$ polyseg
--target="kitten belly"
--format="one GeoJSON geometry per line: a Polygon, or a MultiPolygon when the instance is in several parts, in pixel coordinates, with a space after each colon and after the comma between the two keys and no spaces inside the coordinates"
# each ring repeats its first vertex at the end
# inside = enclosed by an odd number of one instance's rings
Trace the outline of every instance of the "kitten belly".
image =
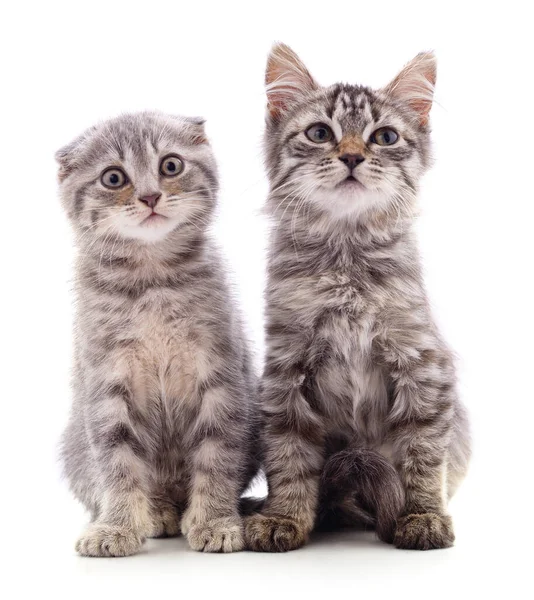
{"type": "Polygon", "coordinates": [[[330,348],[329,357],[316,374],[316,388],[320,396],[320,402],[329,418],[330,433],[343,434],[356,441],[370,447],[378,447],[383,441],[385,434],[385,423],[388,407],[388,398],[386,380],[383,371],[372,363],[370,356],[370,339],[367,329],[356,324],[348,317],[336,317],[327,329],[330,333],[322,332],[322,340],[326,337],[330,348]]]}
{"type": "Polygon", "coordinates": [[[157,518],[160,510],[168,510],[169,506],[178,507],[180,511],[185,507],[188,476],[188,449],[184,441],[188,428],[191,428],[196,412],[195,392],[198,376],[198,371],[193,344],[186,334],[186,330],[174,323],[165,323],[163,315],[151,314],[143,328],[139,330],[139,345],[142,365],[138,375],[139,384],[137,397],[144,406],[144,416],[143,425],[145,434],[150,440],[150,486],[157,518]]]}

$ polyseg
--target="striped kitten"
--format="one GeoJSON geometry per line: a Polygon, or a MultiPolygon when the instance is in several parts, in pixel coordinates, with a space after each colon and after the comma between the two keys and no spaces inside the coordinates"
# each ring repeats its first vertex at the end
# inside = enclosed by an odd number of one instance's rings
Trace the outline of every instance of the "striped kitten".
{"type": "Polygon", "coordinates": [[[124,556],[138,552],[145,537],[173,536],[183,532],[194,550],[231,552],[243,549],[243,530],[238,508],[239,497],[258,468],[253,454],[255,381],[241,323],[228,288],[221,261],[206,232],[216,203],[217,177],[215,161],[200,120],[144,113],[122,116],[92,128],[57,153],[62,202],[74,228],[79,253],[76,272],[77,312],[75,330],[74,404],[63,440],[62,459],[71,490],[92,514],[91,523],[75,545],[79,554],[90,556],[124,556]]]}
{"type": "Polygon", "coordinates": [[[285,45],[276,45],[269,57],[266,76],[268,104],[265,144],[271,191],[266,205],[275,222],[268,262],[267,311],[267,353],[263,384],[264,438],[269,495],[264,511],[246,520],[247,545],[258,551],[287,551],[303,545],[314,525],[334,525],[355,522],[374,523],[380,538],[401,548],[422,549],[450,547],[455,537],[446,504],[467,470],[469,443],[466,415],[457,397],[453,359],[431,316],[413,230],[413,215],[419,181],[430,163],[429,116],[436,73],[435,57],[428,53],[417,55],[388,86],[377,91],[355,85],[319,86],[296,55],[285,45]]]}

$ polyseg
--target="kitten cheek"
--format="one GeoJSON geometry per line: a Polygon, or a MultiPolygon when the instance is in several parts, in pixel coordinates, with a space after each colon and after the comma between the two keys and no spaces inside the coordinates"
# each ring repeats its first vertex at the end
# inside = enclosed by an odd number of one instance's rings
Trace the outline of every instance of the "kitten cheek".
{"type": "Polygon", "coordinates": [[[178,180],[173,180],[169,179],[165,180],[161,183],[161,188],[167,196],[179,195],[179,194],[183,193],[183,189],[178,180]]]}
{"type": "Polygon", "coordinates": [[[114,191],[110,193],[109,204],[114,204],[118,206],[123,206],[127,204],[132,198],[133,193],[133,189],[131,185],[127,185],[122,188],[114,191]]]}

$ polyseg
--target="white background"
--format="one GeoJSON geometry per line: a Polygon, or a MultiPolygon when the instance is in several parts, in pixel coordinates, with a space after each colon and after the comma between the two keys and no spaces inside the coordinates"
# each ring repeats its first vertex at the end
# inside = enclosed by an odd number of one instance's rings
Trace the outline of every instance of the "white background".
{"type": "Polygon", "coordinates": [[[511,598],[525,597],[532,540],[532,340],[532,269],[533,73],[532,22],[525,2],[385,2],[376,0],[305,2],[133,2],[48,2],[3,2],[0,16],[1,158],[1,415],[1,587],[15,586],[4,597],[70,596],[76,598],[226,596],[242,598],[343,596],[357,598],[470,596],[506,593],[511,598]],[[69,407],[72,304],[72,247],[69,227],[57,201],[55,150],[96,121],[126,111],[150,108],[205,117],[222,174],[221,211],[216,230],[233,268],[260,359],[262,350],[262,296],[266,226],[260,212],[267,189],[260,155],[264,105],[263,72],[268,50],[275,39],[292,45],[322,84],[344,81],[379,86],[385,84],[417,51],[435,49],[439,67],[433,122],[436,164],[423,183],[419,228],[428,286],[439,323],[458,356],[461,393],[472,415],[475,454],[470,475],[451,505],[458,541],[454,549],[424,553],[399,551],[375,541],[372,535],[346,533],[315,538],[307,548],[284,555],[200,555],[188,549],[183,539],[150,541],[139,556],[122,559],[77,558],[72,547],[87,518],[60,481],[56,447],[69,407]]]}

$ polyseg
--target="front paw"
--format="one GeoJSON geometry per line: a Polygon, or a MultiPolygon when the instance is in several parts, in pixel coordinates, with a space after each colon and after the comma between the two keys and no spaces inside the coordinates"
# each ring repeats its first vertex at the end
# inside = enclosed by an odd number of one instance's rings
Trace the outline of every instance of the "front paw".
{"type": "Polygon", "coordinates": [[[274,516],[266,516],[259,514],[255,514],[245,520],[245,536],[247,547],[253,551],[262,552],[284,552],[296,549],[304,545],[308,539],[308,531],[297,521],[291,518],[274,516]]]}
{"type": "Polygon", "coordinates": [[[394,544],[397,548],[404,549],[424,550],[445,548],[453,546],[455,537],[453,531],[451,516],[432,513],[426,513],[424,514],[410,514],[399,518],[397,522],[394,544]]]}
{"type": "Polygon", "coordinates": [[[223,553],[235,552],[243,550],[244,546],[243,527],[239,517],[228,517],[214,519],[192,525],[188,528],[187,537],[190,547],[196,551],[211,552],[225,552],[223,553]]]}
{"type": "Polygon", "coordinates": [[[138,552],[144,542],[144,538],[139,534],[128,528],[102,523],[95,523],[90,525],[78,540],[75,547],[76,551],[82,556],[103,557],[120,557],[132,555],[138,552]]]}

